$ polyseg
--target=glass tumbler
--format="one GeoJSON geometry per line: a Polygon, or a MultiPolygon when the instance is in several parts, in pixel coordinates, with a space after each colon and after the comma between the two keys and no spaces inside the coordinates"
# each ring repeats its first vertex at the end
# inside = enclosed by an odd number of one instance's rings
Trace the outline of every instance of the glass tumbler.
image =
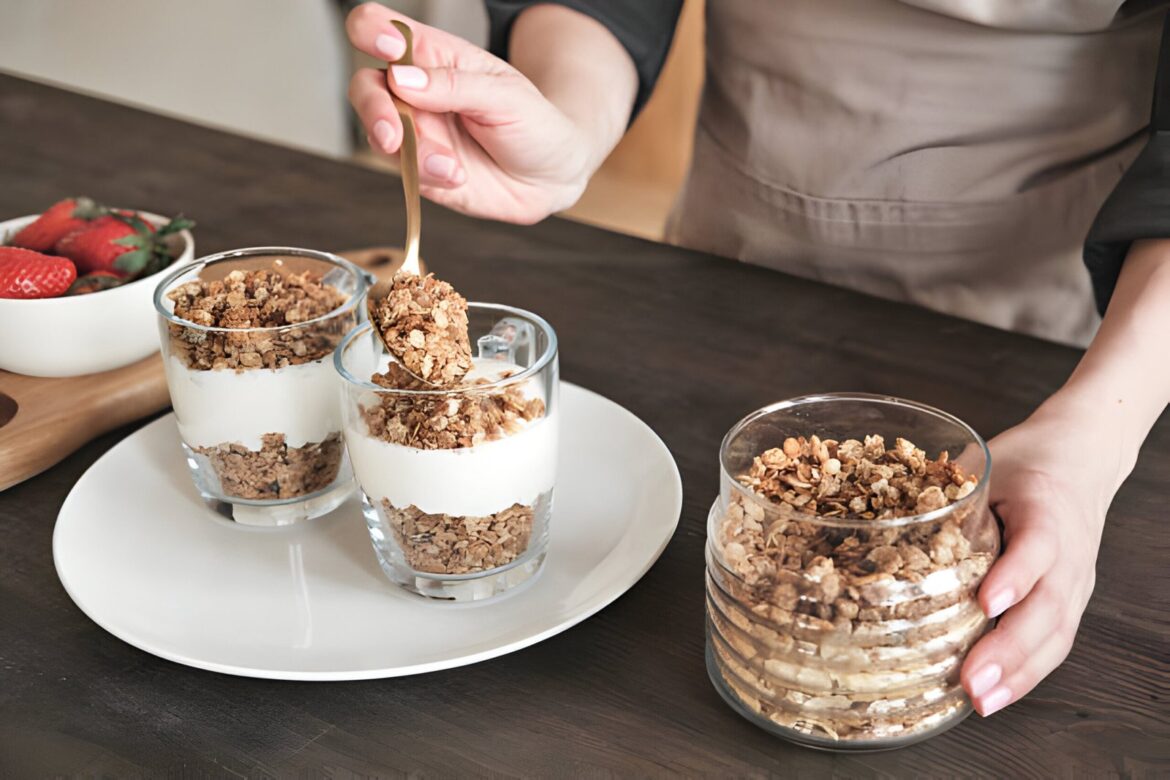
{"type": "MultiPolygon", "coordinates": [[[[168,386],[190,472],[202,499],[221,515],[244,525],[279,526],[323,515],[340,505],[353,490],[352,474],[343,445],[338,400],[342,391],[330,358],[345,334],[357,325],[367,282],[362,271],[341,257],[324,252],[286,247],[257,247],[218,253],[179,268],[160,283],[154,294],[168,386]],[[198,291],[203,283],[228,280],[229,274],[269,270],[287,284],[290,277],[316,280],[327,288],[335,308],[306,320],[315,310],[293,304],[262,321],[282,320],[283,325],[264,327],[211,326],[176,317],[173,295],[198,291]]],[[[246,305],[280,307],[281,294],[264,291],[246,305]]]]}
{"type": "MultiPolygon", "coordinates": [[[[990,624],[976,601],[977,589],[999,551],[999,528],[987,502],[991,458],[980,435],[955,417],[923,405],[895,398],[857,394],[806,396],[772,405],[748,415],[727,433],[720,450],[720,495],[709,515],[706,552],[707,668],[716,689],[738,713],[766,730],[804,746],[835,750],[872,750],[899,747],[939,733],[963,719],[972,710],[958,679],[962,661],[990,624]],[[952,490],[947,504],[924,513],[886,519],[865,519],[856,507],[832,518],[802,512],[783,500],[768,500],[736,479],[751,468],[754,458],[796,436],[843,442],[880,434],[891,447],[898,437],[907,439],[935,460],[944,452],[977,479],[973,489],[952,490]]],[[[885,477],[875,468],[866,480],[885,477]]]]}
{"type": "Polygon", "coordinates": [[[363,499],[363,509],[376,557],[388,578],[410,592],[437,599],[472,601],[499,595],[538,575],[547,552],[558,449],[558,364],[556,335],[548,323],[534,314],[502,305],[471,303],[468,310],[470,338],[476,352],[473,368],[459,388],[446,390],[388,387],[371,381],[372,376],[386,371],[391,359],[367,322],[348,335],[333,359],[345,385],[343,404],[345,441],[363,499]]]}

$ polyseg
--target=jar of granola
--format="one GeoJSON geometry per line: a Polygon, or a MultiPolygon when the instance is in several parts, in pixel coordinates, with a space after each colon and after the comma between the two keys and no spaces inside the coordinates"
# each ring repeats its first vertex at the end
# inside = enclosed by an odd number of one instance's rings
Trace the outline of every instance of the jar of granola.
{"type": "Polygon", "coordinates": [[[990,457],[984,441],[968,425],[941,411],[900,399],[860,394],[806,396],[768,406],[744,418],[726,435],[720,451],[721,493],[709,516],[707,550],[707,667],[715,687],[734,709],[764,729],[810,747],[845,750],[894,748],[939,733],[963,719],[972,710],[958,679],[967,650],[988,630],[989,622],[976,602],[977,589],[999,551],[999,530],[988,503],[990,457]]]}

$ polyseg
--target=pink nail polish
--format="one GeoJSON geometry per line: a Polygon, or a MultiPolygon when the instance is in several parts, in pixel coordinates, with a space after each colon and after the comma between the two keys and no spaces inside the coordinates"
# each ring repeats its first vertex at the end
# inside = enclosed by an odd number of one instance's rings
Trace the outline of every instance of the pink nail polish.
{"type": "Polygon", "coordinates": [[[989,693],[980,700],[980,709],[982,717],[988,717],[1001,709],[1011,702],[1012,696],[1011,692],[1006,686],[1000,686],[989,693]]]}
{"type": "Polygon", "coordinates": [[[389,145],[393,138],[394,133],[393,128],[387,120],[377,120],[373,126],[373,132],[379,146],[385,151],[389,151],[389,145]]]}
{"type": "Polygon", "coordinates": [[[973,674],[970,679],[970,694],[972,698],[978,698],[987,692],[999,681],[1002,675],[1002,669],[999,664],[994,663],[990,663],[985,665],[973,674]]]}
{"type": "Polygon", "coordinates": [[[394,65],[390,68],[396,85],[404,88],[415,89],[420,89],[424,88],[428,85],[429,79],[427,73],[423,70],[415,66],[394,65]]]}
{"type": "Polygon", "coordinates": [[[1002,614],[1015,603],[1015,597],[1014,592],[1010,589],[1004,589],[993,594],[988,600],[988,609],[987,613],[989,618],[995,618],[1002,614]]]}
{"type": "Polygon", "coordinates": [[[431,154],[424,161],[424,170],[430,175],[434,177],[445,181],[450,179],[455,172],[457,165],[455,160],[447,156],[436,154],[431,154]]]}
{"type": "Polygon", "coordinates": [[[375,50],[383,57],[389,61],[397,60],[404,54],[406,45],[404,39],[397,35],[386,34],[382,34],[376,37],[374,44],[375,50]]]}

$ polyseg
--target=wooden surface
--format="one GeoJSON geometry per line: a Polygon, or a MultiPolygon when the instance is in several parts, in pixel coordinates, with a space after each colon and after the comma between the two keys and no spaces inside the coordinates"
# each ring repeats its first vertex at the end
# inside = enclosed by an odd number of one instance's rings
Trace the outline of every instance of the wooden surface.
{"type": "MultiPolygon", "coordinates": [[[[31,377],[0,371],[0,404],[6,404],[10,409],[0,408],[0,492],[41,472],[97,436],[156,413],[168,407],[170,401],[162,362],[157,354],[130,366],[105,373],[63,378],[31,377]]],[[[403,260],[401,249],[386,247],[371,247],[338,253],[378,276],[389,279],[403,260]]]]}
{"type": "Polygon", "coordinates": [[[16,402],[16,412],[8,422],[0,427],[0,492],[48,468],[95,437],[162,410],[170,404],[161,358],[157,354],[124,368],[99,374],[62,378],[32,377],[0,371],[0,392],[16,402]]]}
{"type": "MultiPolygon", "coordinates": [[[[506,302],[543,313],[560,333],[564,378],[609,396],[641,417],[661,435],[678,460],[686,491],[681,526],[659,562],[628,594],[587,622],[534,647],[475,666],[403,679],[337,684],[286,683],[219,676],[165,662],[125,645],[92,624],[72,603],[55,578],[50,551],[53,520],[70,487],[92,462],[133,428],[101,437],[56,467],[0,495],[0,776],[167,774],[178,776],[539,775],[827,775],[1150,776],[1170,772],[1170,599],[1170,538],[1166,523],[1170,453],[1170,423],[1165,416],[1147,443],[1140,465],[1116,499],[1102,544],[1097,585],[1073,653],[1029,698],[986,721],[975,717],[936,739],[897,752],[834,756],[792,747],[751,726],[722,703],[706,677],[703,660],[703,519],[717,488],[716,447],[738,417],[772,400],[815,391],[851,390],[899,394],[947,409],[989,436],[1017,422],[1060,383],[1077,359],[1076,351],[723,260],[555,220],[530,228],[481,223],[426,206],[423,248],[433,269],[474,299],[506,302]]],[[[5,153],[0,159],[0,214],[24,213],[65,193],[87,193],[109,202],[150,204],[158,213],[186,213],[200,223],[200,246],[207,251],[274,243],[323,248],[388,243],[402,234],[401,187],[390,177],[0,76],[0,117],[5,153]]]]}

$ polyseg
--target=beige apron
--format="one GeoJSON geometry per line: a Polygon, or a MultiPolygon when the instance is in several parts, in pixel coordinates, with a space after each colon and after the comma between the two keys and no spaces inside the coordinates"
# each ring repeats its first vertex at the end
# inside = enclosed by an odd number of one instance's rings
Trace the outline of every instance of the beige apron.
{"type": "Polygon", "coordinates": [[[707,71],[691,170],[668,227],[668,237],[676,243],[1059,341],[1086,344],[1098,325],[1080,246],[1098,209],[1142,145],[1150,111],[1163,4],[1119,0],[707,0],[707,71]]]}

